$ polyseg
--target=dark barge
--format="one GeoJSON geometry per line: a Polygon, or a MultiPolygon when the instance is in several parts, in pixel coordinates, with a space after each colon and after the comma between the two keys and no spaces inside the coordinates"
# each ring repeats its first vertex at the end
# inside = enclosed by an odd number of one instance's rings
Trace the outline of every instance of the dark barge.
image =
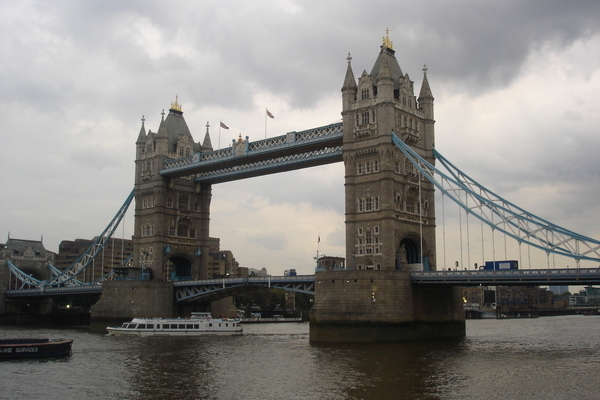
{"type": "Polygon", "coordinates": [[[0,359],[30,358],[39,357],[58,357],[71,355],[72,351],[72,339],[0,339],[0,359]]]}

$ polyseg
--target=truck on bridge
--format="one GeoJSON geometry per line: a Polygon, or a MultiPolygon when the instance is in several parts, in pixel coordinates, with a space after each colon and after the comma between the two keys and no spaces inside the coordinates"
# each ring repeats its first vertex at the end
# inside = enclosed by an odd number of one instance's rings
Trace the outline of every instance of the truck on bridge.
{"type": "Polygon", "coordinates": [[[486,261],[483,268],[485,270],[514,270],[518,269],[518,261],[514,260],[507,260],[503,261],[486,261]]]}

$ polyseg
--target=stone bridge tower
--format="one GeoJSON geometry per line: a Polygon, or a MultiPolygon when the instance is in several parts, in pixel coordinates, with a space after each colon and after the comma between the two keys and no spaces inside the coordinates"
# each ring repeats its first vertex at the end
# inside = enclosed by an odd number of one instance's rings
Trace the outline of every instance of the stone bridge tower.
{"type": "Polygon", "coordinates": [[[413,84],[408,75],[402,73],[390,41],[386,37],[370,74],[364,71],[356,84],[348,56],[348,66],[343,88],[343,114],[346,209],[346,227],[347,259],[351,264],[351,268],[359,270],[398,270],[405,268],[435,270],[435,216],[433,183],[419,177],[418,171],[393,143],[391,138],[394,133],[430,163],[434,163],[432,152],[434,136],[433,97],[425,74],[418,100],[414,94],[413,84]]]}
{"type": "Polygon", "coordinates": [[[370,74],[364,71],[356,82],[352,69],[350,55],[342,89],[343,147],[345,170],[346,234],[346,269],[316,272],[316,301],[312,311],[310,336],[312,341],[372,341],[464,336],[464,314],[460,297],[453,289],[433,290],[411,287],[410,269],[436,270],[434,187],[430,182],[420,177],[418,171],[392,142],[393,133],[433,165],[434,127],[434,100],[427,78],[426,67],[418,99],[414,93],[413,83],[400,67],[387,34],[370,74]]]}
{"type": "Polygon", "coordinates": [[[164,160],[189,157],[195,153],[212,151],[208,128],[202,145],[194,141],[183,116],[181,105],[176,100],[171,106],[167,117],[163,111],[158,132],[145,131],[144,119],[136,144],[135,201],[134,266],[139,266],[145,271],[151,271],[152,280],[167,281],[189,279],[207,279],[209,243],[209,224],[211,193],[211,184],[195,184],[193,176],[177,178],[167,178],[160,175],[164,160]]]}

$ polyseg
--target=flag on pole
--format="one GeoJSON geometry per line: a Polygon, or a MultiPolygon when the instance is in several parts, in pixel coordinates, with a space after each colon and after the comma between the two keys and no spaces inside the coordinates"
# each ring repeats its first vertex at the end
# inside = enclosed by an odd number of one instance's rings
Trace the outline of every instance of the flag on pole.
{"type": "Polygon", "coordinates": [[[220,122],[220,127],[224,129],[227,129],[228,131],[229,127],[227,125],[222,122],[220,122]]]}
{"type": "Polygon", "coordinates": [[[320,243],[320,235],[318,235],[318,243],[320,243]]]}
{"type": "Polygon", "coordinates": [[[266,111],[267,116],[271,118],[272,119],[274,119],[274,115],[270,112],[269,111],[267,108],[266,111]]]}

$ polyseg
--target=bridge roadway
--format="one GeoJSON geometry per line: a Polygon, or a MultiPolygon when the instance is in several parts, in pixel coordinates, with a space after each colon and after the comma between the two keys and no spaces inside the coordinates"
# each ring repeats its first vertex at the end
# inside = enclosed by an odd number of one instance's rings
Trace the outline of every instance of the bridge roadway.
{"type": "MultiPolygon", "coordinates": [[[[557,285],[585,285],[600,284],[600,268],[582,268],[578,269],[531,269],[509,270],[476,270],[430,271],[411,271],[411,282],[415,285],[440,286],[513,286],[534,285],[538,286],[557,285]]],[[[297,276],[274,276],[181,281],[174,281],[176,302],[209,301],[242,292],[251,290],[256,287],[263,287],[294,291],[314,295],[315,275],[299,275],[297,276]]],[[[6,298],[46,297],[70,295],[100,294],[102,290],[102,284],[92,284],[12,290],[6,291],[6,298]]]]}

